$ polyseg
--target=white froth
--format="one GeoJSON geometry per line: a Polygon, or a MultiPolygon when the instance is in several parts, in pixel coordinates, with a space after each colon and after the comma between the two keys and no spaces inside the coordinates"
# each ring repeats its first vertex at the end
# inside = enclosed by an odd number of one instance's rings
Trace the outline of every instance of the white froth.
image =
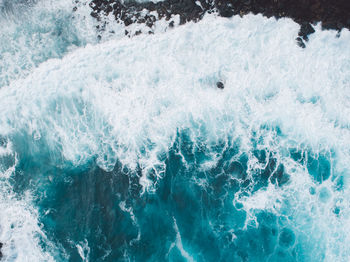
{"type": "Polygon", "coordinates": [[[80,258],[81,256],[82,262],[89,262],[89,257],[90,249],[88,243],[88,242],[85,238],[84,242],[80,242],[80,243],[76,245],[80,258]]]}
{"type": "Polygon", "coordinates": [[[40,243],[45,241],[49,248],[51,243],[47,239],[38,222],[38,213],[30,204],[30,194],[27,194],[20,199],[16,196],[11,187],[8,180],[15,170],[17,162],[15,153],[11,152],[11,146],[8,145],[4,147],[0,147],[0,164],[1,162],[0,173],[0,241],[4,245],[1,249],[3,256],[2,261],[54,261],[50,253],[42,248],[40,243]]]}
{"type": "Polygon", "coordinates": [[[53,1],[55,0],[4,0],[3,4],[0,3],[0,23],[1,27],[0,34],[0,88],[8,84],[15,79],[22,78],[26,76],[41,63],[49,59],[62,57],[68,52],[88,43],[96,43],[96,38],[95,21],[90,15],[90,9],[86,2],[80,1],[80,7],[76,13],[72,11],[74,6],[73,1],[69,0],[53,1]]]}
{"type": "MultiPolygon", "coordinates": [[[[156,152],[168,147],[177,129],[190,128],[194,125],[206,125],[209,139],[220,139],[234,128],[246,133],[266,123],[274,123],[281,125],[283,132],[292,135],[300,142],[304,142],[315,147],[319,145],[328,146],[346,146],[343,142],[350,136],[346,127],[349,123],[348,114],[343,114],[347,107],[339,106],[339,97],[350,81],[346,74],[338,74],[344,84],[338,88],[330,79],[338,69],[344,71],[343,64],[348,60],[349,51],[340,47],[349,39],[349,32],[345,30],[339,39],[331,37],[324,38],[329,32],[317,32],[305,50],[295,46],[294,38],[299,26],[287,20],[265,19],[259,16],[249,16],[245,19],[235,18],[230,20],[208,17],[200,23],[181,27],[167,34],[118,40],[95,46],[88,46],[68,55],[62,60],[52,60],[43,64],[24,80],[13,82],[10,87],[4,88],[0,95],[6,100],[1,119],[4,134],[10,130],[25,128],[31,131],[44,132],[63,146],[63,152],[68,160],[84,159],[82,154],[97,152],[101,149],[110,157],[115,154],[131,165],[137,158],[146,161],[156,152]],[[220,80],[225,82],[225,91],[218,90],[214,84],[220,80]],[[321,63],[315,58],[324,56],[325,49],[329,50],[326,63],[321,63]],[[150,149],[144,157],[137,153],[142,145],[150,149]],[[328,72],[328,61],[333,61],[332,72],[328,72]],[[317,96],[316,102],[308,101],[317,96]]],[[[348,101],[343,95],[341,100],[348,101]]]]}

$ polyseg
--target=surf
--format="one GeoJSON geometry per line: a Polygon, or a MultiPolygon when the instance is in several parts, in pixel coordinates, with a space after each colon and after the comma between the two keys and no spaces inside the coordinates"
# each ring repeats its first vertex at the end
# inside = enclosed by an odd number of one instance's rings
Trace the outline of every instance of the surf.
{"type": "Polygon", "coordinates": [[[157,34],[125,38],[118,35],[99,42],[96,31],[94,40],[82,37],[85,27],[77,27],[73,38],[71,29],[55,36],[57,13],[43,26],[51,28],[37,49],[29,48],[37,42],[22,46],[20,52],[34,54],[57,50],[42,57],[28,69],[23,68],[16,73],[10,68],[18,68],[20,60],[13,59],[3,75],[7,76],[0,90],[1,107],[0,117],[2,189],[0,205],[9,206],[0,216],[2,250],[6,261],[32,259],[60,261],[172,260],[205,261],[221,260],[278,261],[303,261],[307,260],[346,261],[349,256],[347,247],[349,232],[342,227],[348,223],[347,197],[349,193],[347,179],[349,152],[349,117],[347,88],[350,80],[348,68],[350,53],[346,47],[350,37],[349,31],[343,30],[338,38],[333,31],[322,31],[319,24],[304,50],[294,43],[300,26],[288,19],[277,20],[252,15],[227,19],[209,15],[197,23],[191,23],[157,34]],[[217,82],[223,83],[224,89],[217,89],[217,82]]]}

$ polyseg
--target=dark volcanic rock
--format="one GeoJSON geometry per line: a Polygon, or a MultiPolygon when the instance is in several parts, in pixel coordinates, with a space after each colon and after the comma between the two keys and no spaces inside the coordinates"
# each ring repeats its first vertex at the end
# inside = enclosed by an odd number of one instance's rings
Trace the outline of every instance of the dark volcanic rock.
{"type": "Polygon", "coordinates": [[[306,47],[305,43],[304,43],[302,38],[301,37],[297,37],[296,40],[296,41],[299,47],[300,45],[301,48],[305,48],[306,47]]]}
{"type": "Polygon", "coordinates": [[[312,27],[310,23],[305,22],[304,21],[301,25],[300,31],[299,31],[298,35],[304,39],[306,41],[308,41],[308,35],[314,33],[315,31],[313,27],[312,27]]]}
{"type": "Polygon", "coordinates": [[[230,1],[222,0],[218,0],[213,3],[215,3],[215,7],[218,11],[220,16],[225,17],[232,17],[234,15],[233,6],[231,2],[230,1]]]}
{"type": "Polygon", "coordinates": [[[224,84],[220,81],[216,83],[217,88],[222,89],[224,89],[224,84]]]}
{"type": "MultiPolygon", "coordinates": [[[[98,19],[105,15],[113,14],[116,20],[122,22],[127,26],[133,23],[144,23],[152,30],[154,24],[156,20],[164,18],[169,21],[174,15],[179,15],[181,24],[191,21],[195,21],[201,20],[205,13],[211,13],[215,12],[224,17],[230,17],[234,15],[238,15],[242,16],[249,13],[257,14],[261,14],[267,17],[276,17],[277,19],[283,17],[289,17],[301,25],[299,34],[300,42],[297,38],[299,45],[304,44],[303,41],[308,41],[308,35],[314,32],[314,28],[310,25],[321,21],[323,29],[331,29],[340,30],[346,28],[350,29],[350,0],[166,0],[156,3],[150,2],[142,3],[134,1],[106,0],[92,0],[90,6],[92,9],[91,15],[98,19]]],[[[174,26],[173,20],[169,25],[170,27],[174,26]]]]}

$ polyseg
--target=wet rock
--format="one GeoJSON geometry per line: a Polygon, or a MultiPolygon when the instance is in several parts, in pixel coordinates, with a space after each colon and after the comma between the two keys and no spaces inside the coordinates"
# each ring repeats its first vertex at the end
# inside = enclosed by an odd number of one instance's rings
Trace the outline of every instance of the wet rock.
{"type": "Polygon", "coordinates": [[[302,38],[301,37],[297,37],[296,40],[296,41],[299,47],[300,45],[301,48],[305,48],[306,47],[305,43],[304,43],[302,38]]]}
{"type": "Polygon", "coordinates": [[[231,17],[235,14],[234,13],[232,6],[232,2],[231,4],[230,1],[223,0],[219,0],[217,1],[215,6],[218,11],[219,11],[219,15],[223,17],[231,17]]]}
{"type": "Polygon", "coordinates": [[[3,255],[1,250],[3,246],[3,243],[0,242],[0,261],[2,259],[3,255]]]}
{"type": "Polygon", "coordinates": [[[304,39],[306,41],[308,41],[308,35],[309,35],[315,32],[314,28],[312,27],[310,23],[307,23],[305,22],[301,24],[301,27],[299,32],[298,35],[304,39]]]}
{"type": "MultiPolygon", "coordinates": [[[[127,26],[133,23],[143,23],[152,29],[157,19],[165,18],[168,22],[172,16],[179,15],[181,24],[191,21],[197,22],[202,19],[205,14],[216,12],[219,16],[230,17],[234,15],[238,15],[242,16],[249,13],[257,14],[261,14],[267,17],[274,17],[278,19],[284,17],[289,17],[301,25],[297,40],[298,46],[305,47],[304,41],[308,41],[308,35],[312,34],[314,30],[310,23],[322,22],[322,29],[334,29],[339,31],[343,28],[350,28],[350,0],[296,0],[292,1],[288,0],[165,0],[157,3],[149,2],[126,1],[116,0],[92,0],[90,6],[92,10],[91,15],[100,21],[100,17],[112,13],[117,21],[122,22],[127,26]],[[156,12],[158,18],[155,17],[152,12],[156,12]]],[[[175,25],[170,22],[169,27],[175,25]]]]}
{"type": "Polygon", "coordinates": [[[217,88],[222,89],[224,89],[224,84],[220,81],[216,83],[217,88]]]}

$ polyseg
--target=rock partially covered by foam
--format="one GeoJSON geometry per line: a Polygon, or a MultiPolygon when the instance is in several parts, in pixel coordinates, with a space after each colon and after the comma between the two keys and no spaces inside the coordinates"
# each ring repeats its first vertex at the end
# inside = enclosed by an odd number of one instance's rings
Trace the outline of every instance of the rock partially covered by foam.
{"type": "Polygon", "coordinates": [[[180,19],[180,24],[183,24],[189,21],[197,21],[201,19],[205,13],[212,7],[204,0],[192,1],[194,0],[168,0],[155,3],[151,2],[138,2],[132,1],[126,2],[122,2],[118,0],[109,1],[103,0],[94,0],[89,4],[92,9],[91,15],[99,20],[101,16],[113,14],[116,20],[122,22],[127,26],[133,23],[144,23],[150,28],[152,28],[155,22],[160,19],[165,18],[166,21],[169,21],[169,26],[171,27],[170,20],[172,16],[179,15],[180,19]]]}
{"type": "Polygon", "coordinates": [[[224,89],[224,86],[223,82],[220,81],[216,83],[217,88],[222,89],[224,89]]]}
{"type": "Polygon", "coordinates": [[[0,242],[0,261],[2,259],[3,255],[1,249],[2,251],[3,243],[0,242]]]}
{"type": "Polygon", "coordinates": [[[154,3],[150,1],[146,2],[111,0],[92,0],[90,4],[92,10],[91,15],[99,20],[103,16],[113,15],[117,21],[123,22],[127,26],[134,23],[145,23],[151,30],[157,20],[165,18],[169,23],[169,27],[172,27],[170,19],[177,14],[180,18],[179,24],[183,24],[189,21],[195,21],[201,20],[205,13],[210,13],[214,12],[223,17],[231,17],[234,15],[238,15],[242,16],[249,13],[257,14],[261,14],[267,17],[274,17],[276,18],[289,17],[301,25],[300,36],[307,41],[307,35],[313,32],[310,23],[322,22],[323,29],[333,29],[340,30],[344,28],[350,29],[350,1],[346,0],[340,0],[336,1],[328,0],[312,0],[308,1],[302,0],[297,0],[293,1],[287,0],[189,0],[165,0],[160,2],[154,3]]]}

